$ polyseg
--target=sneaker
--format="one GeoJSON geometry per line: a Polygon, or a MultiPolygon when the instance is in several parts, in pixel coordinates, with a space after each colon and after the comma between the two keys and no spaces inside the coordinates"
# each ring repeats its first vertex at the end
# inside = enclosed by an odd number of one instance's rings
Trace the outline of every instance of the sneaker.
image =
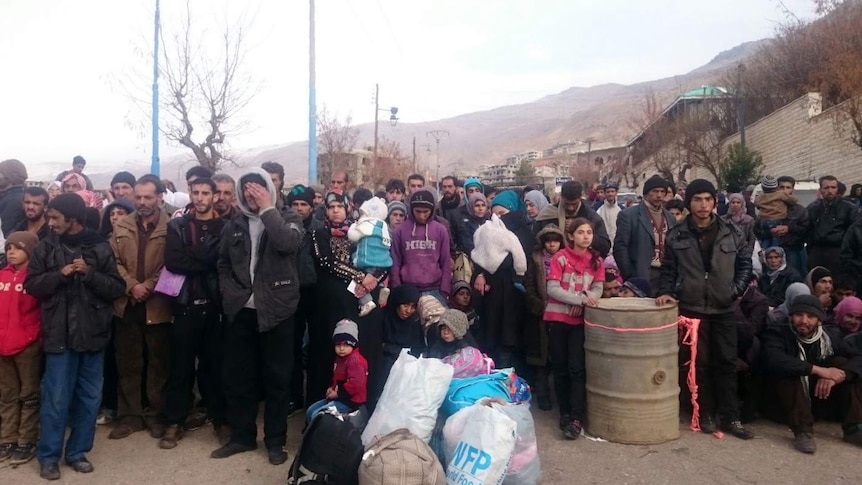
{"type": "Polygon", "coordinates": [[[722,426],[722,431],[726,432],[740,439],[745,440],[749,440],[754,438],[754,434],[750,431],[744,428],[742,424],[739,420],[734,420],[727,423],[722,426]]]}
{"type": "Polygon", "coordinates": [[[816,445],[812,433],[806,432],[802,432],[796,433],[794,435],[793,445],[795,449],[803,453],[809,454],[813,454],[816,450],[816,445]]]}
{"type": "Polygon", "coordinates": [[[13,443],[2,443],[0,446],[0,462],[4,461],[11,458],[15,448],[17,444],[13,443]]]}
{"type": "Polygon", "coordinates": [[[283,447],[275,447],[267,449],[268,457],[270,464],[275,465],[280,465],[286,462],[288,457],[287,453],[283,447]]]}
{"type": "Polygon", "coordinates": [[[371,301],[359,306],[359,318],[364,317],[371,313],[377,306],[376,302],[371,301]]]}
{"type": "Polygon", "coordinates": [[[699,423],[702,433],[707,434],[712,434],[716,432],[718,428],[716,423],[714,419],[710,413],[701,413],[699,417],[699,423]]]}
{"type": "Polygon", "coordinates": [[[388,301],[391,291],[388,287],[385,287],[380,290],[378,300],[378,306],[381,308],[386,308],[388,301]]]}
{"type": "Polygon", "coordinates": [[[112,423],[116,417],[116,411],[107,409],[102,409],[97,417],[96,422],[97,425],[106,425],[112,423]]]}
{"type": "Polygon", "coordinates": [[[862,426],[858,425],[850,427],[844,429],[843,440],[848,443],[853,444],[857,446],[862,447],[862,426]]]}
{"type": "Polygon", "coordinates": [[[563,431],[564,437],[569,440],[576,440],[580,436],[582,429],[582,425],[580,420],[574,419],[567,424],[563,431]]]}
{"type": "Polygon", "coordinates": [[[10,465],[19,465],[27,463],[33,459],[36,455],[36,445],[31,443],[27,443],[23,444],[19,444],[15,447],[11,456],[10,465]]]}

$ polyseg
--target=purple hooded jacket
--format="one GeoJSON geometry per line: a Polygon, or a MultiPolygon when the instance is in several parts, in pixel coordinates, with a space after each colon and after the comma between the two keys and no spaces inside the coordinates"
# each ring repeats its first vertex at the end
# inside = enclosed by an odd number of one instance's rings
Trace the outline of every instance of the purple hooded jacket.
{"type": "Polygon", "coordinates": [[[422,291],[437,290],[447,298],[451,291],[452,262],[450,258],[450,239],[448,231],[444,225],[434,219],[434,210],[433,197],[428,190],[421,190],[411,196],[408,218],[392,235],[391,255],[393,263],[390,274],[390,286],[411,285],[422,291]],[[412,210],[417,204],[431,208],[432,214],[427,224],[419,224],[413,219],[412,210]],[[431,199],[430,205],[424,204],[426,197],[431,199]]]}

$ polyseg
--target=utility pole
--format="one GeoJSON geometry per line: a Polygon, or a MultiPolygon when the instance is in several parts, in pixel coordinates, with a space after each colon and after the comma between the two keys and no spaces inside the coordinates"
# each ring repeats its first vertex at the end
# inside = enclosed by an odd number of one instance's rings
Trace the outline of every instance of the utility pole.
{"type": "Polygon", "coordinates": [[[738,121],[740,136],[740,142],[741,150],[744,154],[746,148],[745,127],[745,120],[744,116],[745,106],[745,102],[743,94],[742,78],[742,74],[745,70],[744,64],[740,63],[737,69],[737,99],[738,121]]]}
{"type": "Polygon", "coordinates": [[[155,4],[154,27],[153,71],[152,102],[152,138],[151,173],[158,176],[160,172],[159,143],[159,92],[158,88],[159,68],[159,45],[160,23],[160,0],[156,0],[155,4]]]}
{"type": "Polygon", "coordinates": [[[374,134],[373,155],[372,159],[373,163],[372,166],[376,167],[378,151],[378,133],[379,111],[387,111],[391,113],[390,122],[394,127],[396,125],[399,118],[397,117],[398,109],[397,107],[392,107],[388,109],[379,109],[379,84],[375,84],[374,99],[375,111],[374,134]]]}
{"type": "Polygon", "coordinates": [[[416,138],[414,135],[412,142],[412,153],[413,169],[412,173],[417,173],[417,164],[416,143],[416,138]]]}
{"type": "Polygon", "coordinates": [[[442,137],[449,138],[450,133],[446,130],[433,130],[426,132],[426,137],[431,136],[435,139],[436,145],[436,188],[439,197],[440,191],[440,156],[439,158],[440,150],[440,141],[442,137]]]}
{"type": "Polygon", "coordinates": [[[315,0],[309,0],[309,85],[308,142],[308,181],[309,185],[316,185],[318,177],[317,164],[317,140],[316,99],[315,36],[315,0]]]}

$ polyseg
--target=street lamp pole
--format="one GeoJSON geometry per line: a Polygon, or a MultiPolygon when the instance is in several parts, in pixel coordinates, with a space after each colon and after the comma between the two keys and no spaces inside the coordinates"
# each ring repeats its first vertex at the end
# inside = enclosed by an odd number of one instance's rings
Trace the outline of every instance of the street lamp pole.
{"type": "Polygon", "coordinates": [[[375,84],[374,100],[375,110],[374,135],[373,154],[372,161],[373,159],[373,166],[376,167],[378,151],[378,133],[379,111],[387,111],[391,113],[390,120],[392,126],[396,126],[398,119],[397,115],[398,111],[398,107],[392,107],[388,109],[383,109],[379,108],[379,84],[375,84]]]}
{"type": "Polygon", "coordinates": [[[153,73],[152,98],[152,143],[151,166],[150,172],[158,176],[160,172],[159,141],[159,87],[158,83],[159,73],[159,45],[160,23],[160,1],[156,0],[155,4],[154,25],[153,73]]]}
{"type": "Polygon", "coordinates": [[[426,137],[431,136],[435,139],[436,145],[436,187],[438,195],[439,197],[440,193],[440,161],[439,156],[440,152],[439,148],[440,144],[440,140],[445,137],[445,138],[449,138],[450,133],[446,130],[433,130],[426,132],[426,137]]]}

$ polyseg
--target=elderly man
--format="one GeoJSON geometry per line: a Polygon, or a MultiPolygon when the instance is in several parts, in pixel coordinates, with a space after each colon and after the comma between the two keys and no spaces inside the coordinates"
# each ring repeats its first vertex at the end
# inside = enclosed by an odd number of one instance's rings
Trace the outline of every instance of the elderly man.
{"type": "Polygon", "coordinates": [[[604,198],[603,203],[594,208],[603,220],[611,242],[613,243],[615,239],[617,228],[617,223],[618,217],[622,210],[617,200],[617,195],[619,184],[615,182],[608,182],[604,187],[604,198]]]}
{"type": "Polygon", "coordinates": [[[843,440],[862,447],[862,381],[858,380],[862,372],[862,354],[843,340],[837,327],[823,327],[825,313],[819,300],[814,295],[802,295],[795,298],[790,306],[790,326],[769,326],[763,336],[764,367],[767,375],[774,383],[779,402],[786,414],[791,430],[794,434],[794,447],[804,453],[815,453],[816,447],[813,436],[813,425],[816,417],[842,419],[843,440]]]}
{"type": "Polygon", "coordinates": [[[840,266],[840,250],[845,235],[854,222],[857,212],[856,207],[852,204],[838,195],[838,180],[833,176],[828,175],[820,178],[820,192],[821,198],[811,203],[808,207],[808,212],[811,223],[808,242],[808,264],[810,269],[821,265],[832,271],[837,271],[840,266]]]}

